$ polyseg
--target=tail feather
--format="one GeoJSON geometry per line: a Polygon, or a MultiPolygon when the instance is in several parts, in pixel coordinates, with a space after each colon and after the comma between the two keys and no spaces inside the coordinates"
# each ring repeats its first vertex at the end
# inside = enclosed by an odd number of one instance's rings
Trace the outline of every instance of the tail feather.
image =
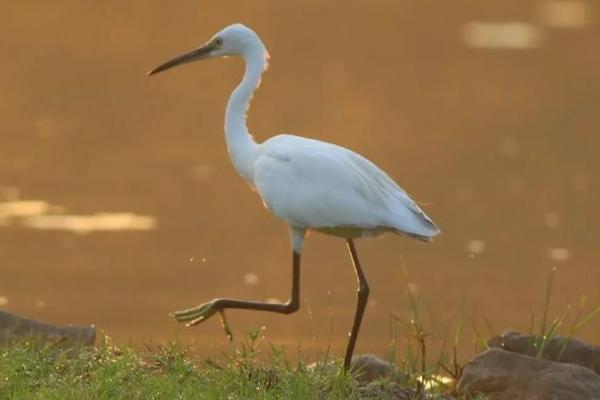
{"type": "Polygon", "coordinates": [[[420,212],[406,212],[401,216],[395,220],[397,221],[394,225],[394,230],[401,234],[417,239],[421,241],[428,242],[441,233],[440,229],[437,226],[426,214],[419,209],[420,212]]]}

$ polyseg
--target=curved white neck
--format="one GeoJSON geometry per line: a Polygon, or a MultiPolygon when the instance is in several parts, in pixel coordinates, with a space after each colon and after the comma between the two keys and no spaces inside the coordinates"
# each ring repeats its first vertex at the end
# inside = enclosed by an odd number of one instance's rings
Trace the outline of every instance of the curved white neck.
{"type": "Polygon", "coordinates": [[[259,85],[261,76],[264,71],[267,67],[267,53],[262,43],[257,43],[242,54],[245,62],[245,73],[242,82],[235,88],[230,97],[227,105],[225,119],[225,132],[229,156],[237,171],[245,180],[252,184],[253,182],[252,163],[256,155],[256,151],[258,146],[249,132],[246,123],[246,118],[249,105],[253,93],[259,85]]]}

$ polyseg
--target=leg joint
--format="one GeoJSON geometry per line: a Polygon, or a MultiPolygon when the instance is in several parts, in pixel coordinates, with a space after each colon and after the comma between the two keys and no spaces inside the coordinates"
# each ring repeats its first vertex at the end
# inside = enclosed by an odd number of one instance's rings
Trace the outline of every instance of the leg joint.
{"type": "Polygon", "coordinates": [[[282,311],[284,312],[282,313],[288,314],[293,313],[299,310],[300,307],[299,302],[293,299],[291,300],[290,300],[286,303],[285,304],[282,311]]]}
{"type": "Polygon", "coordinates": [[[368,296],[370,292],[370,288],[366,282],[362,282],[359,284],[359,288],[357,290],[358,294],[364,296],[368,296]]]}

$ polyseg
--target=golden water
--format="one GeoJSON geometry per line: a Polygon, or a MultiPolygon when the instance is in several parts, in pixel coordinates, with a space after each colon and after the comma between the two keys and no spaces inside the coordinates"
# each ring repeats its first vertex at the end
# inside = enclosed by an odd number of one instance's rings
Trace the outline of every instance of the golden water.
{"type": "MultiPolygon", "coordinates": [[[[411,288],[425,305],[425,320],[433,319],[441,333],[458,320],[460,313],[476,317],[484,334],[483,312],[496,328],[528,329],[531,309],[541,312],[547,276],[556,267],[552,312],[578,305],[582,295],[587,295],[587,311],[600,303],[599,202],[600,54],[597,50],[600,10],[594,2],[464,1],[445,4],[438,1],[271,1],[169,2],[152,1],[83,3],[78,1],[6,3],[0,18],[0,308],[57,323],[94,323],[118,341],[140,343],[175,338],[200,341],[202,350],[225,342],[217,320],[190,330],[174,324],[167,313],[221,296],[261,299],[286,299],[290,288],[291,258],[286,226],[268,214],[229,164],[222,131],[225,100],[242,75],[240,60],[218,60],[184,67],[149,79],[145,71],[166,59],[201,43],[226,24],[241,21],[256,29],[272,54],[271,66],[253,103],[248,125],[259,141],[283,131],[335,142],[361,152],[386,170],[419,201],[444,232],[435,242],[425,245],[394,235],[357,244],[372,291],[357,350],[386,353],[393,314],[408,319],[409,311],[402,271],[407,269],[411,288]]],[[[230,311],[229,320],[236,332],[245,332],[250,325],[267,326],[266,337],[273,342],[326,349],[332,328],[333,348],[341,352],[354,311],[356,283],[342,240],[313,233],[307,243],[302,266],[302,309],[292,316],[230,311]]],[[[584,338],[598,341],[599,320],[580,332],[584,338]]],[[[471,328],[464,328],[463,347],[470,348],[471,328]]]]}

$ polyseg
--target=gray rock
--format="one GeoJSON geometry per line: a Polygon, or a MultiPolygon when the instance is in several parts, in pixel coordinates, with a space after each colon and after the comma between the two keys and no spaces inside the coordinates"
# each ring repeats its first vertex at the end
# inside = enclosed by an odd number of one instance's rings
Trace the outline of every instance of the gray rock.
{"type": "MultiPolygon", "coordinates": [[[[353,357],[351,362],[350,371],[352,375],[359,384],[363,385],[370,382],[386,378],[395,378],[396,380],[404,378],[403,376],[399,376],[390,363],[372,354],[362,354],[353,357]]],[[[327,372],[333,372],[337,366],[331,361],[324,363],[313,362],[306,367],[310,370],[319,370],[327,372]]]]}
{"type": "Polygon", "coordinates": [[[466,396],[473,396],[479,393],[485,394],[494,400],[524,399],[531,400],[600,400],[600,376],[587,368],[572,364],[555,362],[493,348],[480,354],[473,360],[466,365],[457,387],[458,394],[466,396]]]}
{"type": "MultiPolygon", "coordinates": [[[[589,345],[579,340],[572,338],[558,336],[549,340],[544,347],[543,353],[541,357],[548,360],[576,364],[591,369],[600,375],[600,346],[589,345]]],[[[514,331],[505,331],[501,335],[491,338],[488,342],[489,347],[496,347],[508,351],[533,356],[537,356],[539,351],[535,344],[538,337],[536,336],[524,335],[514,331]]]]}
{"type": "Polygon", "coordinates": [[[351,363],[350,370],[358,382],[361,383],[371,382],[377,380],[390,377],[393,371],[391,364],[375,355],[371,354],[361,354],[353,357],[351,363]]]}
{"type": "Polygon", "coordinates": [[[25,318],[4,311],[0,311],[0,344],[7,343],[24,338],[33,337],[54,342],[61,342],[66,341],[79,343],[87,345],[94,345],[96,334],[94,326],[54,325],[48,324],[25,318]]]}

